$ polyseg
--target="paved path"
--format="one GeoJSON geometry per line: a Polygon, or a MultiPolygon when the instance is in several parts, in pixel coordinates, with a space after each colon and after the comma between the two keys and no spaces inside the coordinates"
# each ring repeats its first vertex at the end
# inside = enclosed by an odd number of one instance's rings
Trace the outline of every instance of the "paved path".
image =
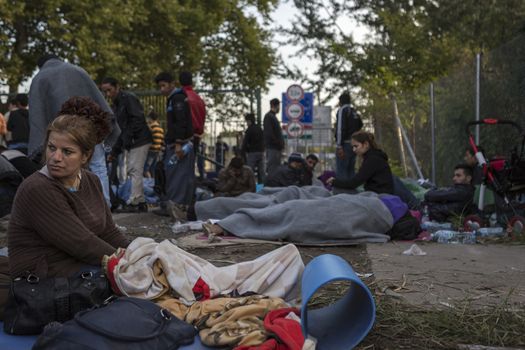
{"type": "Polygon", "coordinates": [[[469,300],[476,306],[491,305],[503,302],[508,297],[511,308],[525,308],[525,245],[506,245],[500,244],[480,245],[455,245],[432,243],[418,243],[418,247],[428,254],[424,256],[412,256],[402,255],[413,243],[400,243],[372,244],[367,245],[367,252],[372,264],[372,269],[375,276],[379,291],[397,296],[412,304],[451,307],[455,302],[469,300]]]}

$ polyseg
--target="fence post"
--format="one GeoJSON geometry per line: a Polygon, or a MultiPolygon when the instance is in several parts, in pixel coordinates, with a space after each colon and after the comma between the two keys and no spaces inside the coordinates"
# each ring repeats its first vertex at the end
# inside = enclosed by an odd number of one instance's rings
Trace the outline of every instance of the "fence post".
{"type": "MultiPolygon", "coordinates": [[[[481,52],[476,55],[476,104],[475,109],[476,117],[475,115],[476,121],[480,121],[480,85],[481,63],[481,52]]],[[[479,145],[480,139],[480,126],[476,125],[475,133],[475,137],[476,145],[479,145]]]]}
{"type": "Polygon", "coordinates": [[[430,83],[430,110],[431,142],[431,179],[432,183],[436,184],[436,159],[435,138],[435,116],[434,93],[434,87],[433,83],[430,83]]]}
{"type": "Polygon", "coordinates": [[[398,116],[398,110],[397,101],[394,95],[395,94],[391,94],[392,104],[393,102],[394,115],[394,119],[395,119],[398,138],[400,152],[401,160],[404,172],[404,176],[407,177],[408,175],[408,171],[406,163],[406,158],[404,149],[403,144],[403,138],[401,130],[401,125],[398,116]]]}
{"type": "Polygon", "coordinates": [[[257,108],[257,124],[260,126],[262,126],[261,121],[262,117],[262,113],[261,108],[262,110],[261,101],[261,89],[259,88],[258,87],[255,91],[256,100],[257,108]]]}

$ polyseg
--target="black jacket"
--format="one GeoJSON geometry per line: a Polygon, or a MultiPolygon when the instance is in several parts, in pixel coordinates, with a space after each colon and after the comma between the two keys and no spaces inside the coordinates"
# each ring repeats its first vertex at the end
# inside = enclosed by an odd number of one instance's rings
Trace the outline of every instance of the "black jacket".
{"type": "Polygon", "coordinates": [[[243,153],[260,152],[264,152],[264,139],[263,132],[260,126],[255,124],[251,124],[247,129],[245,133],[243,141],[241,150],[243,153]]]}
{"type": "Polygon", "coordinates": [[[7,125],[7,130],[11,132],[12,138],[8,143],[28,143],[29,137],[29,129],[30,131],[28,116],[29,118],[29,113],[27,109],[20,108],[11,112],[9,118],[7,125]]]}
{"type": "Polygon", "coordinates": [[[362,121],[358,113],[349,105],[344,105],[339,108],[337,115],[335,133],[335,137],[337,146],[342,146],[343,143],[350,140],[353,133],[360,130],[363,125],[362,121]]]}
{"type": "Polygon", "coordinates": [[[469,184],[456,184],[450,187],[429,190],[425,195],[425,203],[428,207],[430,219],[438,221],[446,221],[450,216],[457,215],[467,215],[471,213],[473,205],[473,199],[475,191],[475,187],[469,184]]]}
{"type": "Polygon", "coordinates": [[[277,150],[282,151],[284,147],[284,139],[281,127],[275,113],[272,110],[265,115],[264,120],[264,143],[266,149],[273,149],[277,150]]]}
{"type": "Polygon", "coordinates": [[[142,105],[136,96],[131,93],[124,91],[120,91],[114,101],[113,107],[116,118],[121,131],[121,133],[113,149],[113,154],[118,154],[122,152],[122,148],[128,150],[142,146],[152,142],[152,134],[146,122],[142,105]]]}
{"type": "Polygon", "coordinates": [[[272,187],[304,186],[308,185],[305,175],[304,169],[295,169],[291,167],[287,164],[283,164],[278,167],[273,173],[269,174],[265,182],[265,186],[272,187]]]}
{"type": "Polygon", "coordinates": [[[378,193],[384,193],[393,194],[394,190],[393,180],[391,170],[388,163],[388,156],[382,150],[376,149],[371,149],[364,154],[362,164],[358,172],[354,177],[347,181],[335,179],[333,183],[334,187],[349,189],[354,189],[363,184],[366,191],[372,191],[378,193]]]}
{"type": "Polygon", "coordinates": [[[182,144],[190,140],[193,136],[193,132],[192,117],[190,107],[188,103],[187,98],[182,89],[175,89],[170,95],[167,100],[167,129],[165,143],[168,145],[176,143],[182,144]]]}

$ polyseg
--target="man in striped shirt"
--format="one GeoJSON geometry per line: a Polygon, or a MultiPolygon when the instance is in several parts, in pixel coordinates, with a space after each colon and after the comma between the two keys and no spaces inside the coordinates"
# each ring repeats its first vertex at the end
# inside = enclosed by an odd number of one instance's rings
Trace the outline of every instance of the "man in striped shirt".
{"type": "Polygon", "coordinates": [[[151,178],[155,176],[155,168],[156,164],[160,158],[160,153],[162,149],[164,141],[164,131],[160,124],[158,120],[158,116],[152,109],[147,117],[148,121],[148,125],[151,131],[153,139],[152,145],[150,147],[145,165],[144,172],[144,176],[151,178]]]}

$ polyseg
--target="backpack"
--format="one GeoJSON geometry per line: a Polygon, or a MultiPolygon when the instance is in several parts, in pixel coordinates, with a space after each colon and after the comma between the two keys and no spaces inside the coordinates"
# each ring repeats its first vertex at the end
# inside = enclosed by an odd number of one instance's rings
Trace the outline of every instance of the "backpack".
{"type": "Polygon", "coordinates": [[[422,230],[418,220],[407,211],[399,220],[395,222],[393,226],[386,234],[390,236],[391,240],[412,240],[416,238],[422,230]]]}
{"type": "Polygon", "coordinates": [[[67,350],[71,349],[86,350],[162,350],[177,349],[181,346],[193,343],[198,330],[192,326],[178,319],[167,310],[163,309],[152,301],[128,297],[122,297],[113,301],[106,306],[95,308],[77,313],[73,319],[62,324],[55,322],[48,325],[37,340],[33,348],[35,350],[67,350]]]}

